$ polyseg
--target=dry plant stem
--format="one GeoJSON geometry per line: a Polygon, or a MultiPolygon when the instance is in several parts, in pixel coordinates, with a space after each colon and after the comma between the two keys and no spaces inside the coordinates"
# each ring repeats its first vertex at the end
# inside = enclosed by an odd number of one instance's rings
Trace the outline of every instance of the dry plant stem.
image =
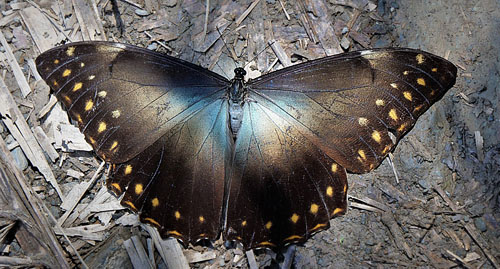
{"type": "Polygon", "coordinates": [[[235,22],[237,27],[238,26],[245,20],[245,19],[255,7],[260,1],[261,0],[255,0],[243,13],[238,19],[237,18],[235,22]]]}
{"type": "MultiPolygon", "coordinates": [[[[499,269],[500,267],[495,258],[489,251],[489,250],[484,247],[480,240],[480,236],[477,232],[475,228],[469,223],[465,224],[463,220],[461,220],[461,222],[467,232],[483,252],[487,258],[495,268],[499,269]]],[[[448,205],[454,212],[460,213],[458,206],[454,204],[441,188],[439,185],[435,184],[433,186],[434,189],[448,205]]]]}
{"type": "MultiPolygon", "coordinates": [[[[3,100],[4,105],[0,106],[0,114],[4,117],[3,121],[13,136],[19,143],[23,151],[32,164],[39,169],[39,171],[43,174],[45,178],[54,188],[62,201],[64,201],[64,197],[48,163],[41,148],[18,107],[4,81],[0,77],[0,100],[3,100]]],[[[0,39],[4,38],[0,30],[0,39]]]]}
{"type": "Polygon", "coordinates": [[[41,240],[47,244],[48,248],[60,268],[69,268],[69,266],[66,262],[64,252],[53,232],[52,226],[46,218],[46,212],[39,206],[44,203],[39,200],[29,184],[28,186],[25,176],[13,165],[14,161],[3,139],[0,136],[0,159],[13,174],[16,180],[10,181],[10,185],[24,204],[35,224],[40,229],[41,237],[37,239],[41,240]]]}
{"type": "Polygon", "coordinates": [[[155,246],[163,260],[168,268],[181,268],[179,269],[189,268],[188,262],[182,252],[181,246],[177,241],[177,239],[172,238],[166,239],[162,239],[157,229],[149,225],[142,224],[141,226],[148,232],[153,240],[155,246]]]}

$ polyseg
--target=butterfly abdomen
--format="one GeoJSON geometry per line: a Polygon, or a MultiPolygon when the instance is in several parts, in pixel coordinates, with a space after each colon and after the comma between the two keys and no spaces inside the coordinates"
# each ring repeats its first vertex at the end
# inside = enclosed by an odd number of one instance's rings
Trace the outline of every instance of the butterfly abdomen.
{"type": "Polygon", "coordinates": [[[229,96],[229,104],[230,124],[230,128],[234,138],[235,138],[240,128],[242,122],[243,114],[243,106],[246,93],[246,86],[244,80],[244,76],[246,75],[246,71],[240,67],[234,70],[235,76],[230,85],[228,94],[229,96]]]}

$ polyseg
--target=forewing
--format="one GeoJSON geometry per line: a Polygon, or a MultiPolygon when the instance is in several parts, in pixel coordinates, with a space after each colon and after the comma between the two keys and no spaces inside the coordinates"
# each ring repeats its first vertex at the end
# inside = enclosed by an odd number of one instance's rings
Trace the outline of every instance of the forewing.
{"type": "Polygon", "coordinates": [[[195,242],[202,238],[216,239],[220,231],[220,223],[223,204],[225,170],[228,166],[230,153],[232,146],[232,138],[227,123],[228,114],[227,101],[223,99],[219,99],[198,112],[170,130],[154,143],[132,159],[122,164],[113,166],[111,177],[107,182],[109,188],[119,194],[126,192],[121,203],[140,214],[141,221],[153,224],[158,227],[162,236],[172,236],[181,239],[184,243],[195,242]]]}
{"type": "Polygon", "coordinates": [[[173,127],[182,122],[188,117],[224,95],[224,89],[229,83],[225,78],[200,67],[172,57],[134,46],[108,42],[81,42],[64,45],[42,53],[36,60],[37,68],[42,77],[54,91],[57,97],[67,109],[72,119],[76,120],[87,141],[92,145],[99,156],[105,160],[114,163],[126,162],[151,145],[173,127]]]}
{"type": "Polygon", "coordinates": [[[418,117],[445,94],[455,83],[457,69],[452,63],[440,57],[422,51],[409,49],[383,49],[361,51],[328,57],[283,69],[263,76],[249,83],[249,99],[257,100],[261,105],[269,107],[272,111],[291,122],[304,136],[350,172],[360,173],[369,171],[377,167],[402,137],[415,123],[418,117]]]}
{"type": "Polygon", "coordinates": [[[259,103],[250,101],[244,104],[242,125],[236,140],[234,156],[232,162],[232,169],[229,174],[226,220],[224,235],[225,239],[241,241],[246,249],[260,247],[275,247],[294,242],[304,242],[312,233],[329,227],[329,219],[335,215],[344,213],[346,206],[346,195],[347,185],[345,169],[339,165],[298,131],[294,124],[259,103]]]}

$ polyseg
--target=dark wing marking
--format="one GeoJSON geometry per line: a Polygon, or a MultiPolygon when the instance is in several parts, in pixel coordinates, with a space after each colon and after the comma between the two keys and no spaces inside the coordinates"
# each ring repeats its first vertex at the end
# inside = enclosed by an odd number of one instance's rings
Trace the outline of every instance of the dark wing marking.
{"type": "Polygon", "coordinates": [[[304,135],[317,146],[349,171],[357,173],[367,172],[377,167],[402,137],[415,123],[417,118],[444,95],[455,83],[457,69],[454,65],[442,58],[422,51],[409,49],[383,49],[354,52],[320,59],[297,65],[268,74],[249,82],[249,99],[255,99],[259,95],[261,105],[270,107],[272,111],[287,119],[304,135]],[[392,141],[390,132],[396,137],[392,141]]]}
{"type": "Polygon", "coordinates": [[[145,49],[123,44],[107,42],[80,42],[57,47],[41,54],[36,60],[38,70],[41,75],[54,90],[57,97],[66,107],[71,117],[77,121],[88,142],[93,146],[99,156],[112,163],[119,163],[129,160],[152,144],[169,130],[191,115],[224,95],[224,88],[230,84],[226,79],[208,70],[187,62],[145,49]]]}
{"type": "Polygon", "coordinates": [[[218,99],[170,130],[154,143],[132,159],[122,164],[113,166],[112,176],[107,182],[108,187],[119,194],[125,192],[121,203],[140,214],[141,221],[152,224],[158,228],[162,236],[171,236],[181,239],[184,243],[195,242],[202,238],[216,239],[220,232],[220,223],[223,204],[225,171],[229,164],[230,152],[232,148],[232,139],[230,131],[227,125],[228,115],[228,102],[224,99],[218,99]]]}
{"type": "Polygon", "coordinates": [[[299,131],[294,125],[258,102],[249,101],[244,104],[244,114],[241,128],[237,136],[231,172],[229,173],[227,210],[224,237],[228,240],[237,240],[243,243],[245,248],[268,247],[275,247],[294,242],[304,242],[312,233],[329,227],[329,219],[335,215],[343,213],[346,208],[346,195],[347,185],[345,169],[336,163],[303,135],[299,131]]]}

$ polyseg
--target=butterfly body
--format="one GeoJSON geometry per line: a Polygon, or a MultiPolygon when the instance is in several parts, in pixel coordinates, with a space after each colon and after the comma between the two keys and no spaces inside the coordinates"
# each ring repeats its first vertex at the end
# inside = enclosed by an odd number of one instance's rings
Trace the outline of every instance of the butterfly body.
{"type": "Polygon", "coordinates": [[[37,58],[37,68],[101,158],[113,164],[107,186],[118,195],[125,193],[121,203],[139,213],[142,221],[157,226],[163,236],[173,236],[187,243],[205,239],[215,239],[221,234],[226,239],[242,242],[245,248],[276,247],[295,242],[303,242],[315,232],[329,228],[329,219],[346,212],[347,172],[362,173],[375,169],[415,123],[418,117],[454,85],[457,67],[442,58],[419,50],[405,49],[366,50],[322,58],[282,69],[245,82],[245,70],[236,68],[234,79],[230,80],[198,66],[175,58],[133,46],[108,42],[82,42],[64,45],[45,52],[37,58]]]}
{"type": "Polygon", "coordinates": [[[229,106],[230,124],[233,135],[235,139],[241,125],[242,119],[243,113],[242,115],[243,110],[242,106],[244,102],[246,95],[247,91],[244,79],[245,74],[246,76],[246,72],[243,68],[239,67],[234,70],[235,76],[231,82],[230,90],[228,94],[229,96],[229,106]]]}

